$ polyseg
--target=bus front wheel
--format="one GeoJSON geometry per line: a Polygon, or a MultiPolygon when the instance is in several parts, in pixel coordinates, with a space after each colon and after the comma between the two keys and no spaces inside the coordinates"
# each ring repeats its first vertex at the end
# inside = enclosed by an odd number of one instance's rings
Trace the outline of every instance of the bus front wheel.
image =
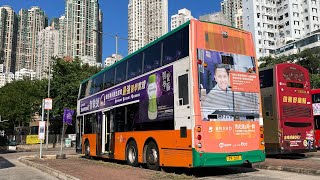
{"type": "Polygon", "coordinates": [[[146,153],[146,163],[148,168],[152,170],[159,170],[160,166],[159,159],[159,152],[158,147],[155,142],[152,141],[148,143],[146,153]]]}
{"type": "Polygon", "coordinates": [[[91,158],[90,153],[90,145],[88,141],[86,141],[85,144],[85,158],[90,159],[91,158]]]}
{"type": "Polygon", "coordinates": [[[127,144],[126,151],[126,156],[127,164],[134,167],[138,166],[138,149],[136,144],[135,141],[131,141],[127,144]]]}

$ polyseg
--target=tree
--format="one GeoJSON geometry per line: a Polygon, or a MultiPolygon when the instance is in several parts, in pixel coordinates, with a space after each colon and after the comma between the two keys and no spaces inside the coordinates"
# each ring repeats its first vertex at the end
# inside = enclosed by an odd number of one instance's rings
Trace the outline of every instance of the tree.
{"type": "Polygon", "coordinates": [[[286,56],[275,57],[267,56],[266,57],[262,57],[257,61],[261,62],[259,66],[261,68],[271,66],[276,64],[283,63],[290,61],[286,56]]]}
{"type": "Polygon", "coordinates": [[[47,81],[35,80],[25,79],[23,80],[13,81],[13,82],[5,85],[4,87],[0,88],[0,114],[2,117],[2,119],[6,119],[10,121],[6,124],[11,127],[20,126],[26,125],[34,114],[35,112],[39,112],[41,103],[41,101],[45,96],[45,92],[47,81]]]}
{"type": "Polygon", "coordinates": [[[259,62],[261,62],[260,67],[259,65],[260,68],[270,66],[276,64],[287,62],[290,63],[294,63],[298,64],[309,70],[310,75],[311,87],[314,88],[320,88],[320,80],[319,76],[320,70],[320,48],[314,48],[312,49],[306,49],[296,54],[291,54],[287,56],[273,57],[269,56],[267,57],[263,57],[259,59],[259,62]]]}
{"type": "Polygon", "coordinates": [[[56,63],[53,66],[53,77],[51,90],[53,99],[53,112],[54,116],[62,116],[64,108],[68,108],[76,110],[77,100],[79,89],[80,83],[87,78],[101,70],[101,68],[93,67],[86,65],[82,65],[78,58],[74,58],[76,59],[72,61],[66,61],[62,59],[57,59],[56,63]]]}
{"type": "Polygon", "coordinates": [[[319,74],[320,64],[320,48],[316,48],[314,49],[307,49],[303,51],[296,55],[299,59],[296,63],[308,69],[311,74],[319,74]]]}

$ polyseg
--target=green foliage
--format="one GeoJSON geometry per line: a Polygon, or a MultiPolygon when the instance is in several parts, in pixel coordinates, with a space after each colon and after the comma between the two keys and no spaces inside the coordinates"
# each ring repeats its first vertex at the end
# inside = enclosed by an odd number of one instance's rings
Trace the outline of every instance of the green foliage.
{"type": "Polygon", "coordinates": [[[25,80],[14,81],[11,83],[5,85],[4,87],[0,88],[0,114],[3,118],[10,121],[7,123],[1,123],[0,125],[3,128],[10,126],[24,125],[30,121],[31,117],[35,112],[39,112],[41,103],[41,99],[45,97],[45,93],[47,81],[25,79],[25,80]]]}
{"type": "Polygon", "coordinates": [[[92,67],[85,65],[81,66],[80,62],[77,58],[73,61],[67,62],[61,59],[58,59],[53,66],[53,77],[51,89],[51,95],[53,98],[53,114],[56,116],[63,115],[63,109],[68,108],[76,110],[78,91],[79,93],[79,86],[82,80],[87,78],[101,70],[100,68],[92,67]]]}
{"type": "MultiPolygon", "coordinates": [[[[0,129],[2,129],[10,127],[28,125],[27,123],[30,121],[35,112],[39,112],[41,115],[41,105],[42,99],[47,97],[48,84],[48,80],[31,80],[27,78],[27,79],[15,81],[6,85],[0,89],[0,114],[3,119],[10,120],[5,123],[0,123],[0,129]]],[[[52,72],[53,78],[51,79],[50,94],[53,99],[53,109],[50,114],[50,115],[55,117],[49,122],[53,124],[55,119],[61,123],[61,118],[63,114],[63,109],[68,108],[76,110],[77,99],[80,82],[101,70],[100,68],[92,67],[85,65],[81,66],[80,60],[76,58],[74,61],[67,61],[60,59],[55,59],[52,72]]]]}
{"type": "Polygon", "coordinates": [[[270,66],[281,63],[286,63],[284,62],[290,63],[294,63],[298,64],[309,70],[310,75],[311,85],[312,88],[320,88],[320,59],[320,48],[314,48],[312,49],[305,49],[305,50],[300,52],[300,53],[288,55],[289,56],[271,57],[272,56],[267,57],[263,57],[259,59],[260,64],[259,66],[260,68],[270,66]]]}

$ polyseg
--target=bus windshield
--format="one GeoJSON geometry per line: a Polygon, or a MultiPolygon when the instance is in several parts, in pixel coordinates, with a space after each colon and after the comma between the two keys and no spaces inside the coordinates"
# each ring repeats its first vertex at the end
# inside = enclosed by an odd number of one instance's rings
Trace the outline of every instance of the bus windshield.
{"type": "Polygon", "coordinates": [[[254,61],[253,57],[237,54],[233,54],[207,50],[198,50],[202,55],[201,59],[204,61],[203,71],[199,74],[201,93],[201,104],[203,116],[203,120],[208,121],[213,121],[217,120],[221,121],[246,120],[253,120],[259,117],[258,80],[254,61]],[[252,85],[256,87],[256,91],[250,88],[252,85]]]}

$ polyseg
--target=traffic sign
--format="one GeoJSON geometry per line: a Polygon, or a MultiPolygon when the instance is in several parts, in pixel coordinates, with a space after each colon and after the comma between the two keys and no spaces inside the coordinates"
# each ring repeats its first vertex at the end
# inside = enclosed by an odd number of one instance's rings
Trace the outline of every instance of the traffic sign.
{"type": "Polygon", "coordinates": [[[45,121],[39,121],[39,129],[38,136],[40,140],[44,140],[45,138],[45,121]]]}
{"type": "Polygon", "coordinates": [[[50,98],[46,98],[45,101],[44,109],[47,110],[52,110],[52,99],[50,98]]]}

